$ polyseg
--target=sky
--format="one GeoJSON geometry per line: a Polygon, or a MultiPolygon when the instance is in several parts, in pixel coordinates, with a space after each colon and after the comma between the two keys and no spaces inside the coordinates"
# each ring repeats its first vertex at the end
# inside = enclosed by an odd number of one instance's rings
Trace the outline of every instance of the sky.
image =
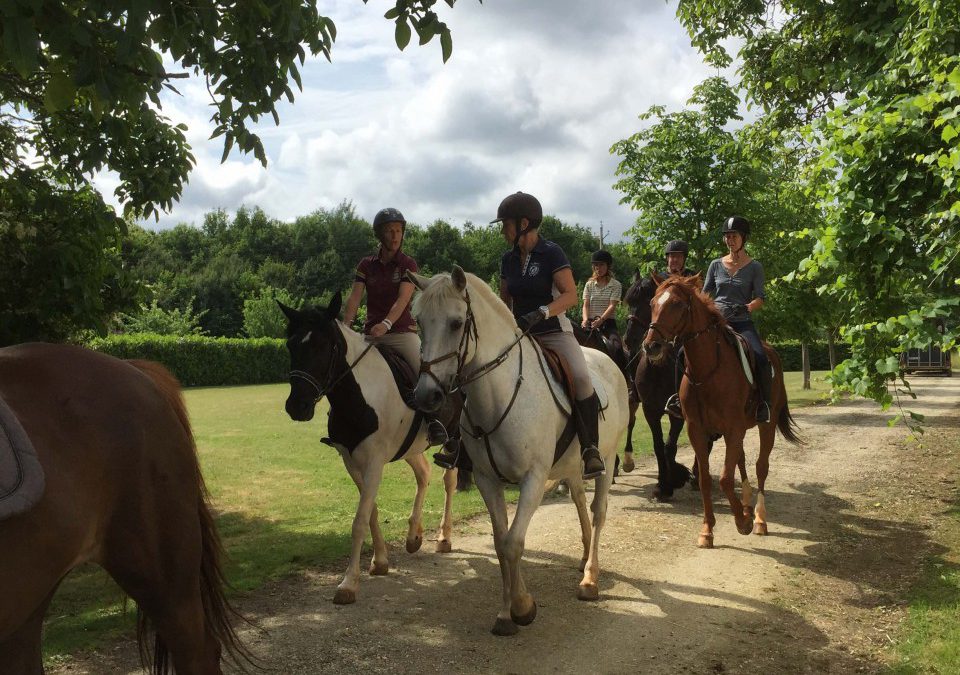
{"type": "MultiPolygon", "coordinates": [[[[609,153],[611,145],[641,129],[637,115],[657,103],[671,111],[681,109],[697,83],[718,72],[704,64],[675,16],[675,3],[662,0],[483,0],[458,0],[453,10],[439,1],[437,11],[453,32],[453,55],[443,65],[438,37],[421,48],[415,36],[403,53],[395,46],[392,23],[382,16],[394,3],[388,0],[319,0],[320,12],[336,21],[338,35],[329,64],[323,56],[309,58],[302,70],[303,91],[278,106],[280,126],[269,117],[254,127],[265,144],[268,167],[236,150],[221,164],[222,138],[210,141],[210,99],[201,80],[177,81],[181,96],[168,94],[162,110],[174,123],[183,122],[197,162],[178,204],[158,220],[144,224],[154,230],[184,223],[199,225],[205,213],[220,208],[232,213],[242,205],[260,207],[271,217],[287,221],[321,208],[333,208],[347,199],[367,221],[383,206],[400,208],[408,221],[426,226],[440,218],[460,227],[466,220],[482,224],[494,218],[499,200],[518,189],[538,196],[546,213],[599,232],[600,224],[615,241],[636,219],[614,187],[617,158],[609,153]]],[[[117,179],[105,174],[96,179],[106,197],[112,194],[117,179]]]]}

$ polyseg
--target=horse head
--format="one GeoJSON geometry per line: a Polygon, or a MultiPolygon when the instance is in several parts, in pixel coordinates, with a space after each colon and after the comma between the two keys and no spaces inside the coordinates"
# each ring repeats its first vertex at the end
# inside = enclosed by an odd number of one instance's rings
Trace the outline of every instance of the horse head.
{"type": "Polygon", "coordinates": [[[335,293],[329,306],[296,310],[277,302],[288,320],[286,345],[290,355],[291,364],[289,375],[291,390],[285,404],[286,413],[295,421],[308,421],[313,418],[316,403],[330,391],[338,376],[346,367],[346,347],[343,335],[336,324],[342,301],[340,293],[335,293]]]}
{"type": "Polygon", "coordinates": [[[472,359],[476,352],[470,355],[469,344],[471,337],[476,338],[476,327],[465,272],[456,264],[450,274],[438,274],[430,278],[411,273],[407,275],[421,292],[414,301],[413,313],[418,323],[422,343],[420,376],[414,392],[417,405],[428,412],[438,410],[446,397],[455,387],[461,371],[472,359]]]}
{"type": "Polygon", "coordinates": [[[668,348],[678,346],[686,335],[694,333],[698,327],[693,325],[693,305],[699,301],[698,277],[683,277],[674,275],[659,285],[650,303],[651,309],[651,319],[643,345],[643,349],[651,363],[660,364],[666,357],[668,348]]]}
{"type": "Polygon", "coordinates": [[[643,275],[638,271],[635,275],[632,284],[626,293],[624,301],[628,308],[629,312],[623,337],[624,350],[629,354],[635,354],[640,347],[643,337],[651,322],[651,302],[659,285],[665,280],[655,273],[649,275],[643,275]]]}

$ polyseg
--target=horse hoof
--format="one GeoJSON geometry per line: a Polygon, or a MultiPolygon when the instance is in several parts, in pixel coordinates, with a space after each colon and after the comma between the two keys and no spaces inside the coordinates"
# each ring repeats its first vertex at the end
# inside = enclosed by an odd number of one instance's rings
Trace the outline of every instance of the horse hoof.
{"type": "Polygon", "coordinates": [[[755,535],[766,536],[768,532],[767,522],[754,522],[753,532],[755,535]]]}
{"type": "Polygon", "coordinates": [[[511,607],[511,616],[513,623],[519,626],[526,626],[531,624],[535,620],[537,613],[537,605],[535,601],[531,600],[531,608],[524,614],[515,614],[511,607]]]}
{"type": "Polygon", "coordinates": [[[706,549],[713,549],[713,534],[701,534],[698,538],[698,547],[706,549]]]}
{"type": "Polygon", "coordinates": [[[582,584],[578,587],[577,598],[582,601],[595,601],[599,599],[599,589],[597,583],[591,583],[589,584],[582,584]]]}
{"type": "Polygon", "coordinates": [[[369,574],[372,576],[380,576],[388,574],[389,570],[389,563],[386,562],[382,563],[377,563],[376,561],[372,561],[369,570],[369,574]]]}
{"type": "Polygon", "coordinates": [[[752,522],[745,518],[737,523],[737,530],[739,534],[744,535],[748,535],[752,532],[753,526],[752,522]]]}
{"type": "Polygon", "coordinates": [[[350,589],[342,588],[338,588],[333,599],[334,604],[344,605],[348,604],[352,604],[356,602],[356,592],[350,589]]]}
{"type": "Polygon", "coordinates": [[[519,630],[518,626],[511,620],[498,617],[491,631],[492,634],[499,636],[511,636],[517,634],[519,630]]]}
{"type": "Polygon", "coordinates": [[[660,488],[656,488],[654,491],[654,496],[658,502],[668,502],[672,501],[673,495],[673,490],[668,490],[660,488]]]}
{"type": "Polygon", "coordinates": [[[452,550],[452,545],[450,540],[445,539],[439,539],[436,544],[436,553],[450,553],[452,550]]]}
{"type": "Polygon", "coordinates": [[[632,454],[628,454],[630,455],[626,455],[622,464],[622,468],[625,473],[631,473],[635,468],[635,463],[632,454]]]}
{"type": "Polygon", "coordinates": [[[421,534],[413,538],[408,538],[406,541],[406,551],[411,554],[417,552],[422,547],[423,538],[421,534]]]}

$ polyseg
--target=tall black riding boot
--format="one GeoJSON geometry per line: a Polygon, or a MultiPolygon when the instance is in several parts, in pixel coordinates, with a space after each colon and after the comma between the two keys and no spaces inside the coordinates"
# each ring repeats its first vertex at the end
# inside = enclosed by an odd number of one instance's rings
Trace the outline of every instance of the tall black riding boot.
{"type": "Polygon", "coordinates": [[[664,412],[678,419],[683,419],[683,415],[678,393],[679,389],[679,385],[682,379],[685,368],[685,355],[682,347],[679,347],[675,363],[675,376],[676,390],[668,399],[665,405],[664,412]]]}
{"type": "Polygon", "coordinates": [[[452,469],[456,466],[461,455],[467,455],[462,450],[459,435],[459,422],[463,404],[462,395],[450,395],[446,400],[437,417],[445,421],[445,425],[441,425],[443,435],[441,440],[442,446],[440,451],[434,454],[434,462],[439,466],[445,469],[452,469]]]}
{"type": "Polygon", "coordinates": [[[758,383],[760,396],[761,400],[758,404],[756,415],[756,421],[762,423],[769,422],[771,418],[770,404],[770,400],[772,385],[772,376],[770,363],[761,365],[758,369],[758,383]]]}
{"type": "Polygon", "coordinates": [[[605,474],[605,467],[597,447],[599,436],[599,399],[595,393],[586,399],[575,401],[575,419],[578,437],[581,445],[581,456],[584,464],[583,473],[583,479],[593,478],[605,474]]]}

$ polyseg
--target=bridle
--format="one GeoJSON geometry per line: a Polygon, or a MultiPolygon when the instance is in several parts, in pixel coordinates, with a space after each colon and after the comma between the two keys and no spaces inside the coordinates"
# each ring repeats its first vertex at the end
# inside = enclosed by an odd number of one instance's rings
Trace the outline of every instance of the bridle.
{"type": "Polygon", "coordinates": [[[463,377],[462,372],[467,360],[469,345],[471,341],[476,345],[479,339],[476,319],[472,308],[469,290],[465,288],[464,297],[467,307],[466,316],[460,341],[457,348],[432,360],[421,361],[420,373],[429,375],[445,395],[449,395],[493,370],[505,361],[509,353],[523,338],[526,334],[522,333],[503,350],[497,357],[463,377]],[[448,389],[432,371],[432,367],[451,358],[457,358],[457,366],[452,386],[448,389]]]}
{"type": "Polygon", "coordinates": [[[325,380],[328,384],[324,385],[318,379],[306,371],[295,369],[288,372],[288,378],[293,385],[293,379],[301,379],[312,385],[315,390],[314,404],[330,393],[344,377],[351,373],[360,361],[370,350],[375,344],[370,342],[356,359],[351,363],[338,375],[334,378],[334,370],[336,366],[338,353],[344,336],[338,335],[339,339],[334,341],[325,380]]]}
{"type": "MultiPolygon", "coordinates": [[[[671,346],[675,353],[679,353],[679,349],[694,341],[703,335],[715,329],[721,324],[717,321],[712,321],[706,326],[696,331],[684,333],[678,329],[692,321],[692,302],[688,299],[683,307],[683,317],[672,340],[668,340],[666,336],[655,321],[651,321],[647,331],[655,333],[659,338],[654,341],[671,346]]],[[[716,355],[714,367],[700,382],[696,381],[690,371],[689,361],[687,364],[684,373],[694,386],[700,386],[710,379],[720,366],[720,335],[718,331],[716,338],[716,355]]]]}

